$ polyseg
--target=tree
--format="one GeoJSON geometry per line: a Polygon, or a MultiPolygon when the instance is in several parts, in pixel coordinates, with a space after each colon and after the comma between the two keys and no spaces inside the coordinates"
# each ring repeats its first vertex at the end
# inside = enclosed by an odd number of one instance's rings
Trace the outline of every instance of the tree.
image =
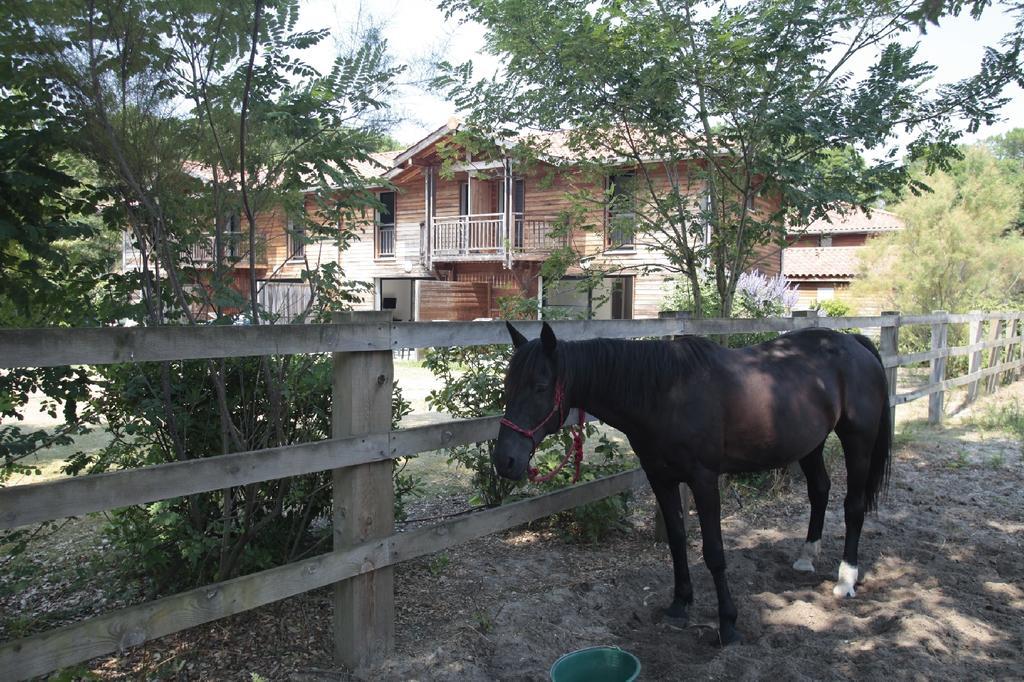
{"type": "Polygon", "coordinates": [[[994,155],[1001,163],[1006,173],[1018,187],[1021,198],[1017,214],[1011,228],[1024,235],[1024,128],[1016,128],[1006,133],[989,138],[984,142],[994,155]]]}
{"type": "Polygon", "coordinates": [[[956,153],[957,123],[973,128],[994,120],[1003,86],[1019,76],[1018,45],[989,50],[977,76],[928,91],[923,84],[935,69],[916,60],[916,48],[897,41],[916,25],[909,6],[892,3],[848,3],[835,0],[761,0],[735,5],[704,0],[562,3],[533,0],[445,0],[447,10],[485,25],[489,48],[503,59],[504,72],[474,82],[472,65],[446,66],[442,83],[483,138],[521,141],[517,154],[556,161],[550,133],[560,133],[569,165],[590,169],[589,183],[623,169],[631,171],[644,199],[619,212],[613,209],[619,187],[613,182],[605,192],[580,190],[575,197],[585,207],[607,206],[629,219],[614,229],[634,231],[637,241],[664,255],[668,269],[689,279],[698,316],[706,311],[700,292],[703,279],[713,280],[723,316],[732,312],[738,276],[755,261],[758,248],[783,241],[787,226],[799,225],[852,205],[867,207],[886,192],[915,186],[906,163],[920,158],[930,169],[943,168],[956,153]],[[907,161],[898,160],[900,133],[914,134],[907,161]],[[836,163],[837,158],[869,150],[877,161],[836,163]],[[872,60],[863,78],[852,76],[854,62],[872,60]]]}
{"type": "Polygon", "coordinates": [[[1002,172],[996,159],[982,145],[964,149],[963,159],[952,164],[949,170],[925,175],[922,168],[920,180],[932,188],[932,192],[908,197],[893,209],[907,223],[905,229],[870,240],[861,257],[861,276],[853,285],[851,294],[879,300],[884,307],[910,313],[924,313],[939,309],[960,313],[977,308],[989,309],[1020,305],[1024,296],[1024,282],[1021,278],[1020,265],[1024,260],[1024,237],[1007,229],[1016,218],[1021,199],[1020,187],[1002,172]]]}
{"type": "MultiPolygon", "coordinates": [[[[124,307],[97,311],[92,318],[74,317],[68,324],[111,323],[126,317],[142,325],[273,323],[259,304],[259,283],[256,278],[257,229],[268,209],[283,205],[312,238],[336,239],[342,249],[352,234],[338,230],[339,220],[374,201],[355,169],[381,143],[388,123],[386,97],[398,72],[379,33],[371,33],[339,56],[327,73],[319,73],[295,55],[326,38],[327,31],[296,32],[299,3],[295,0],[163,3],[149,0],[89,3],[43,0],[14,6],[0,28],[0,57],[15,66],[4,86],[16,93],[42,82],[47,87],[62,150],[78,154],[95,166],[96,184],[104,191],[103,216],[110,229],[127,231],[142,260],[138,271],[110,277],[124,307]],[[194,266],[191,247],[208,244],[212,233],[216,266],[212,274],[194,266]],[[248,264],[245,289],[233,287],[235,265],[248,264]],[[304,196],[313,187],[319,210],[307,214],[304,196]],[[245,244],[231,241],[238,232],[247,233],[245,244]]],[[[113,444],[97,453],[80,453],[68,466],[70,473],[86,473],[270,447],[324,437],[327,432],[328,363],[323,357],[271,357],[117,366],[81,372],[81,380],[100,389],[88,402],[93,420],[103,417],[112,429],[113,444]]],[[[319,546],[306,532],[329,505],[328,479],[312,475],[198,495],[125,511],[115,517],[114,533],[154,569],[166,568],[165,581],[196,584],[227,578],[249,569],[293,558],[319,546]]],[[[306,319],[321,319],[351,303],[353,290],[336,263],[317,271],[307,264],[306,281],[316,293],[306,319]]],[[[41,164],[62,192],[51,158],[41,164]]],[[[55,287],[61,301],[67,301],[67,278],[55,287]]],[[[98,277],[82,280],[93,296],[98,277]]],[[[55,324],[56,316],[42,316],[36,324],[55,324]]],[[[70,210],[48,202],[59,217],[70,210]]],[[[19,230],[32,224],[18,215],[19,230]]]]}

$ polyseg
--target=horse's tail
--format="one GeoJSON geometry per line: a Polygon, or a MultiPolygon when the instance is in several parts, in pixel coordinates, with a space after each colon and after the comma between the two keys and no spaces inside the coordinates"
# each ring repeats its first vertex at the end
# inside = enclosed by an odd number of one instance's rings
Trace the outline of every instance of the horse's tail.
{"type": "Polygon", "coordinates": [[[880,416],[876,438],[870,461],[866,489],[866,511],[871,511],[877,509],[879,497],[889,481],[891,466],[892,424],[890,407],[888,403],[889,389],[881,357],[879,352],[871,340],[861,334],[853,334],[854,338],[874,355],[883,369],[883,405],[880,416]]]}

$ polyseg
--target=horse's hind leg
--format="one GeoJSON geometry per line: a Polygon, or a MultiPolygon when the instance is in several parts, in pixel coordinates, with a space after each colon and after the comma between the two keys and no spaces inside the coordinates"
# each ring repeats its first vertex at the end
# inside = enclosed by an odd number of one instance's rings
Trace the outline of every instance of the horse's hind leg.
{"type": "Polygon", "coordinates": [[[720,498],[717,475],[710,472],[702,472],[694,478],[694,482],[691,486],[702,529],[703,547],[705,562],[712,575],[717,592],[720,629],[720,639],[723,646],[739,641],[740,638],[736,630],[737,611],[729,590],[726,577],[726,565],[721,530],[721,519],[720,498]]]}
{"type": "Polygon", "coordinates": [[[846,531],[843,559],[840,565],[837,583],[833,589],[834,596],[842,597],[855,597],[855,585],[859,577],[858,562],[858,551],[866,507],[866,491],[870,460],[875,434],[852,431],[839,433],[845,456],[848,489],[844,504],[846,531]]]}
{"type": "Polygon", "coordinates": [[[820,551],[820,540],[822,535],[824,520],[830,489],[830,480],[824,463],[823,452],[825,442],[823,441],[817,448],[800,460],[800,466],[806,478],[811,509],[807,537],[800,556],[792,566],[797,571],[813,573],[815,569],[813,563],[820,551]]]}
{"type": "Polygon", "coordinates": [[[685,523],[678,483],[659,480],[657,483],[650,482],[663,516],[674,568],[674,599],[665,612],[665,616],[685,622],[688,620],[688,608],[693,602],[693,591],[688,566],[685,523]]]}

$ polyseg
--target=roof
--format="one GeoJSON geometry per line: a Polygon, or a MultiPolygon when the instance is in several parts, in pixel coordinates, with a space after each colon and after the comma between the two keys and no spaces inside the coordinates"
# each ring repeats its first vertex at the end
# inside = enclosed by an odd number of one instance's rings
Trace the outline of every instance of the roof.
{"type": "Polygon", "coordinates": [[[351,164],[353,170],[361,177],[366,180],[372,180],[381,178],[391,169],[394,164],[396,157],[402,154],[402,150],[393,150],[395,151],[378,152],[370,153],[369,156],[372,161],[356,161],[351,164]]]}
{"type": "Polygon", "coordinates": [[[389,172],[394,171],[400,166],[414,157],[419,153],[430,147],[454,132],[461,126],[461,121],[453,116],[443,125],[436,129],[420,140],[407,148],[398,152],[392,160],[389,172]]]}
{"type": "Polygon", "coordinates": [[[862,247],[849,246],[847,247],[819,247],[815,248],[799,247],[786,248],[783,252],[782,261],[782,273],[785,277],[794,279],[849,278],[856,276],[859,265],[859,253],[862,247]]]}
{"type": "Polygon", "coordinates": [[[859,209],[854,208],[843,214],[837,211],[830,211],[825,218],[821,218],[811,223],[805,228],[791,228],[788,233],[798,235],[811,234],[870,233],[888,232],[898,230],[905,227],[903,220],[891,212],[881,209],[872,209],[870,216],[859,209]]]}

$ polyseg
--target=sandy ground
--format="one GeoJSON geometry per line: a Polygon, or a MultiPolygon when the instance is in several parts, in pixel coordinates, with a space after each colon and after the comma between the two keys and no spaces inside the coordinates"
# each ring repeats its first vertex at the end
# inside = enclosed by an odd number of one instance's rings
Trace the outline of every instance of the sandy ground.
{"type": "Polygon", "coordinates": [[[739,609],[743,644],[722,649],[717,646],[714,590],[709,574],[699,561],[699,543],[691,543],[690,555],[697,598],[692,626],[681,630],[662,622],[657,609],[671,601],[671,577],[667,547],[654,543],[648,516],[639,515],[636,532],[606,546],[570,546],[553,537],[522,532],[479,542],[451,553],[451,571],[440,582],[419,566],[404,570],[398,596],[402,611],[398,654],[388,664],[358,675],[371,679],[516,680],[543,679],[548,666],[563,652],[596,644],[616,645],[635,653],[643,663],[643,679],[843,679],[1024,678],[1024,573],[1020,561],[1024,530],[1024,472],[1019,455],[996,468],[980,463],[960,464],[960,456],[938,442],[930,446],[903,448],[899,455],[888,500],[879,515],[867,521],[862,542],[862,582],[854,599],[838,600],[831,594],[842,546],[841,479],[835,482],[817,574],[800,574],[789,568],[803,539],[806,505],[795,491],[763,505],[732,511],[724,521],[731,588],[739,609]]]}

